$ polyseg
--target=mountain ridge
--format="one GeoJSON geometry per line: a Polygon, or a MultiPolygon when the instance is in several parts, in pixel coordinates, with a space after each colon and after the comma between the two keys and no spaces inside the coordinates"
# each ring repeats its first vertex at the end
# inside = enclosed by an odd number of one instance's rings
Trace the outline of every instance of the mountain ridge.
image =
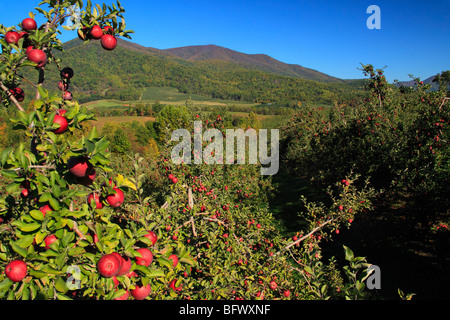
{"type": "Polygon", "coordinates": [[[345,80],[334,77],[319,71],[296,64],[289,64],[278,60],[266,54],[248,54],[213,44],[206,45],[197,45],[171,48],[161,50],[170,53],[182,59],[190,61],[196,61],[219,60],[235,63],[241,66],[275,74],[313,80],[324,82],[342,82],[345,80]]]}

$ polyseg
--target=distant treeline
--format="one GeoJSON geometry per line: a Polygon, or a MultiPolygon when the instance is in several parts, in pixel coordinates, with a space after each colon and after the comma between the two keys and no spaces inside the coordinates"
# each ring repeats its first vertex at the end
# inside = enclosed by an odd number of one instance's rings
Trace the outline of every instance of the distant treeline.
{"type": "MultiPolygon", "coordinates": [[[[101,117],[116,116],[144,116],[148,117],[155,116],[161,111],[164,105],[157,101],[153,104],[145,104],[139,103],[128,106],[106,107],[94,107],[92,110],[96,115],[101,117]]],[[[242,105],[230,105],[222,108],[229,112],[253,113],[263,115],[289,115],[294,114],[299,107],[298,105],[281,104],[262,104],[254,106],[242,105]]],[[[209,112],[217,110],[218,106],[192,105],[188,100],[185,105],[190,111],[209,112]]]]}

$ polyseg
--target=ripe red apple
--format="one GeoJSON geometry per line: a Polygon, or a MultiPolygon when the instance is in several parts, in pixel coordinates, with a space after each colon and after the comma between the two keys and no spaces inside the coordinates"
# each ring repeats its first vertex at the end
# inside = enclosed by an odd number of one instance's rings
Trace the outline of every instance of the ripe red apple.
{"type": "Polygon", "coordinates": [[[116,255],[112,254],[107,254],[103,256],[102,256],[97,263],[97,269],[101,276],[106,277],[111,277],[115,275],[116,275],[120,268],[120,261],[118,257],[116,255]]]}
{"type": "Polygon", "coordinates": [[[66,100],[71,101],[73,98],[73,96],[71,92],[69,91],[65,91],[63,95],[63,100],[66,100]]]}
{"type": "Polygon", "coordinates": [[[121,270],[123,266],[123,260],[122,256],[118,253],[116,252],[115,252],[111,253],[111,254],[117,257],[119,261],[120,262],[118,272],[115,274],[117,275],[117,273],[121,270]]]}
{"type": "Polygon", "coordinates": [[[177,266],[178,262],[178,257],[174,254],[173,254],[169,256],[169,260],[172,260],[173,264],[172,262],[172,265],[174,268],[177,266]]]}
{"type": "Polygon", "coordinates": [[[72,157],[68,160],[67,165],[68,168],[70,173],[74,176],[78,178],[82,178],[86,176],[89,172],[90,174],[93,167],[92,165],[87,158],[82,156],[77,156],[79,157],[72,157]]]}
{"type": "Polygon", "coordinates": [[[140,286],[136,285],[136,288],[130,291],[132,296],[137,300],[143,300],[147,297],[148,297],[151,292],[151,286],[152,285],[148,284],[145,286],[140,286]]]}
{"type": "Polygon", "coordinates": [[[22,21],[22,28],[27,31],[37,30],[37,24],[35,20],[31,18],[27,18],[22,21]]]}
{"type": "Polygon", "coordinates": [[[114,49],[117,45],[117,40],[115,37],[115,36],[108,34],[104,34],[101,38],[101,44],[104,49],[110,51],[114,50],[114,49]]]}
{"type": "Polygon", "coordinates": [[[122,260],[122,267],[121,267],[116,275],[119,276],[123,276],[128,274],[129,273],[132,266],[132,262],[130,258],[127,256],[121,256],[122,260]]]}
{"type": "Polygon", "coordinates": [[[36,63],[38,68],[44,67],[46,65],[47,61],[47,56],[44,51],[43,51],[40,49],[33,49],[29,51],[27,55],[28,60],[33,62],[36,63]]]}
{"type": "Polygon", "coordinates": [[[269,285],[270,289],[275,290],[277,287],[277,283],[273,280],[271,281],[270,281],[269,285]]]}
{"type": "Polygon", "coordinates": [[[178,181],[178,178],[174,177],[172,180],[172,181],[175,185],[178,181]]]}
{"type": "Polygon", "coordinates": [[[149,233],[143,236],[149,239],[152,243],[152,245],[156,245],[155,244],[157,241],[157,236],[155,232],[151,231],[149,231],[149,233]]]}
{"type": "Polygon", "coordinates": [[[24,198],[28,198],[29,194],[29,190],[27,189],[22,189],[21,193],[21,197],[24,198]]]}
{"type": "Polygon", "coordinates": [[[178,286],[180,287],[175,287],[175,285],[178,279],[175,279],[171,280],[171,281],[169,285],[169,288],[173,289],[175,291],[180,291],[182,289],[182,285],[178,286]]]}
{"type": "Polygon", "coordinates": [[[95,25],[91,28],[90,32],[90,36],[91,34],[92,38],[97,40],[101,38],[103,35],[103,31],[100,26],[96,25],[95,25]]]}
{"type": "Polygon", "coordinates": [[[28,55],[31,50],[36,49],[31,45],[27,46],[26,49],[25,54],[28,55]]]}
{"type": "Polygon", "coordinates": [[[53,131],[56,134],[61,134],[65,132],[68,128],[68,122],[66,118],[60,115],[56,114],[54,117],[54,119],[53,123],[55,124],[59,124],[60,126],[59,128],[53,131]]]}
{"type": "Polygon", "coordinates": [[[65,78],[66,79],[70,79],[74,76],[74,72],[72,68],[68,67],[66,67],[61,70],[61,77],[65,78]]]}
{"type": "Polygon", "coordinates": [[[59,90],[63,91],[67,91],[69,86],[68,84],[63,82],[64,81],[58,81],[58,86],[59,90]]]}
{"type": "Polygon", "coordinates": [[[18,102],[22,102],[24,100],[25,96],[25,95],[24,91],[20,88],[16,87],[17,88],[10,89],[9,91],[14,97],[18,102]]]}
{"type": "Polygon", "coordinates": [[[136,264],[141,265],[147,266],[147,267],[152,263],[153,259],[153,255],[151,251],[147,248],[140,248],[135,251],[139,252],[141,255],[141,257],[135,257],[136,260],[136,264]]]}
{"type": "Polygon", "coordinates": [[[94,181],[96,177],[96,170],[93,168],[91,168],[87,170],[86,176],[81,178],[77,178],[77,182],[82,185],[88,186],[92,184],[94,181]]]}
{"type": "Polygon", "coordinates": [[[58,240],[56,236],[53,234],[48,236],[44,239],[44,241],[46,250],[50,249],[50,245],[56,241],[58,240]]]}
{"type": "Polygon", "coordinates": [[[102,203],[100,198],[98,194],[96,193],[90,193],[87,197],[87,201],[90,206],[92,200],[95,204],[97,209],[102,209],[103,207],[103,203],[102,203]]]}
{"type": "Polygon", "coordinates": [[[114,187],[113,190],[116,192],[113,194],[111,194],[106,197],[106,200],[110,207],[119,207],[124,201],[124,194],[122,190],[118,188],[114,187]]]}
{"type": "Polygon", "coordinates": [[[19,33],[15,31],[7,31],[5,35],[5,41],[9,44],[13,43],[17,45],[18,41],[19,41],[20,37],[19,33]]]}
{"type": "Polygon", "coordinates": [[[104,26],[102,30],[104,34],[109,34],[114,35],[114,29],[110,26],[104,26]]]}
{"type": "Polygon", "coordinates": [[[50,211],[53,211],[53,208],[47,204],[39,208],[39,212],[40,211],[42,212],[44,217],[45,217],[46,213],[50,211]]]}
{"type": "Polygon", "coordinates": [[[5,269],[5,273],[8,278],[12,281],[15,282],[19,282],[23,280],[26,277],[27,273],[27,266],[25,262],[21,260],[13,260],[6,265],[5,269]]]}
{"type": "Polygon", "coordinates": [[[283,291],[283,294],[287,299],[290,295],[290,290],[287,290],[287,289],[283,291]]]}

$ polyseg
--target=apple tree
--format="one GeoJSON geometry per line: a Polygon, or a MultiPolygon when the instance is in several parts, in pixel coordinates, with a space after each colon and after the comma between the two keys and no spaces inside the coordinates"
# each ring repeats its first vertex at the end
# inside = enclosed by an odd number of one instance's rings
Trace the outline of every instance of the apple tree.
{"type": "Polygon", "coordinates": [[[150,295],[157,296],[165,287],[166,275],[184,271],[186,265],[195,265],[184,245],[177,240],[163,241],[154,237],[161,225],[145,219],[145,207],[135,200],[139,197],[139,181],[130,179],[112,169],[109,151],[110,143],[98,134],[95,127],[87,134],[81,134],[94,115],[75,101],[70,90],[71,79],[78,76],[74,70],[55,57],[55,51],[63,51],[62,43],[58,38],[61,28],[77,30],[79,38],[85,41],[98,41],[105,50],[113,50],[117,44],[117,36],[130,37],[123,18],[124,9],[119,2],[110,6],[96,5],[78,0],[64,1],[44,0],[36,7],[37,14],[46,21],[38,27],[33,11],[16,26],[7,27],[0,24],[0,43],[2,47],[0,58],[0,92],[3,106],[16,109],[16,116],[10,119],[14,124],[14,130],[24,133],[28,142],[4,149],[0,155],[0,175],[7,180],[6,194],[0,196],[0,270],[0,299],[127,299],[130,295],[137,299],[145,299],[150,295]],[[61,94],[51,95],[43,86],[46,71],[56,67],[62,79],[53,85],[61,90],[61,94]],[[21,89],[23,83],[31,84],[35,91],[29,106],[23,106],[24,96],[32,94],[21,89]],[[27,74],[34,74],[37,68],[38,79],[28,79],[27,74]],[[173,262],[175,258],[180,262],[175,271],[173,262]],[[71,25],[65,24],[69,19],[73,20],[71,25]]]}

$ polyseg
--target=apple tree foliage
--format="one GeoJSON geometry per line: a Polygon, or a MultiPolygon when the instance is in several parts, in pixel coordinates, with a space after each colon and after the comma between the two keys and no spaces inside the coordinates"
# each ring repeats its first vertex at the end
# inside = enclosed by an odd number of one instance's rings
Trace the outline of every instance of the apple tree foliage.
{"type": "MultiPolygon", "coordinates": [[[[41,86],[45,79],[45,70],[54,67],[63,72],[65,66],[54,56],[54,52],[63,50],[58,37],[60,27],[68,28],[63,22],[73,17],[71,8],[78,8],[78,33],[88,32],[92,26],[110,27],[107,32],[126,37],[132,32],[125,29],[124,11],[119,2],[110,6],[93,6],[90,1],[59,1],[47,0],[40,3],[36,10],[47,21],[35,30],[22,32],[21,25],[9,27],[0,26],[2,53],[0,57],[0,80],[2,104],[10,108],[17,108],[17,115],[13,120],[15,130],[24,132],[28,141],[15,148],[6,148],[0,155],[0,174],[8,180],[7,195],[0,199],[0,216],[3,222],[0,227],[0,267],[3,271],[7,263],[14,259],[21,259],[27,263],[27,276],[20,282],[13,282],[2,273],[0,277],[0,297],[4,299],[112,299],[122,296],[137,285],[151,284],[156,292],[163,283],[167,273],[174,273],[168,259],[168,252],[176,253],[179,259],[178,271],[184,270],[184,265],[195,265],[186,247],[177,240],[166,241],[153,252],[156,262],[147,267],[135,264],[135,258],[141,256],[136,250],[141,247],[152,247],[152,242],[145,237],[149,230],[156,230],[160,227],[154,222],[143,219],[132,218],[124,208],[112,208],[103,200],[103,207],[99,210],[93,202],[87,203],[86,198],[89,193],[96,193],[103,199],[114,192],[113,187],[137,192],[137,183],[112,170],[108,151],[110,147],[109,142],[98,134],[95,128],[78,139],[73,139],[94,116],[76,102],[64,97],[64,89],[61,95],[51,95],[41,86]],[[100,257],[111,252],[117,252],[134,260],[131,271],[136,272],[137,277],[117,276],[117,283],[111,278],[100,277],[95,266],[100,257]],[[35,84],[36,97],[27,108],[22,105],[14,90],[24,81],[35,84]],[[90,176],[78,178],[71,174],[68,166],[69,160],[78,157],[87,158],[91,166],[90,176]],[[29,46],[40,49],[45,52],[47,59],[45,66],[37,67],[36,63],[28,59],[26,51],[29,46]],[[5,33],[12,31],[21,32],[21,39],[16,43],[5,41],[5,33]],[[28,68],[38,68],[39,79],[26,79],[28,68]],[[61,115],[67,120],[68,126],[66,130],[59,130],[64,124],[56,123],[55,118],[61,115]],[[46,244],[46,238],[54,234],[57,240],[50,244],[46,244]],[[42,210],[46,205],[50,210],[42,210]]],[[[71,78],[61,73],[61,81],[69,86],[71,78]]],[[[134,202],[133,194],[124,202],[134,202]]],[[[34,19],[36,14],[30,12],[30,17],[34,19]]],[[[84,41],[90,41],[90,37],[86,36],[84,41]]],[[[133,210],[141,210],[138,205],[133,210]]]]}

